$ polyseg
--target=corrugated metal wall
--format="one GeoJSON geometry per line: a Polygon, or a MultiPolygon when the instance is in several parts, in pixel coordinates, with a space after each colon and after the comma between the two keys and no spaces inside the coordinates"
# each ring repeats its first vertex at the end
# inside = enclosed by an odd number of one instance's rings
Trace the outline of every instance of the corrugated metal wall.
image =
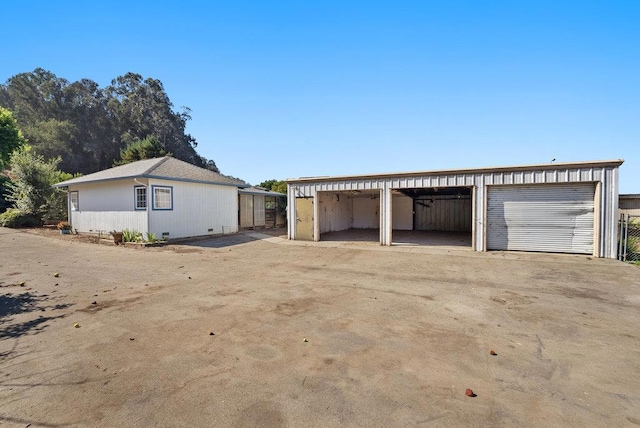
{"type": "Polygon", "coordinates": [[[594,207],[595,185],[591,183],[575,183],[571,184],[555,184],[508,186],[490,186],[488,193],[487,224],[487,249],[592,254],[594,249],[594,207]]]}
{"type": "MultiPolygon", "coordinates": [[[[473,208],[475,214],[473,219],[474,247],[475,251],[482,251],[486,249],[485,224],[485,208],[488,185],[551,183],[589,182],[600,183],[598,209],[599,257],[615,258],[617,235],[616,229],[618,210],[618,166],[612,162],[600,165],[576,165],[539,168],[509,170],[454,173],[456,172],[415,174],[404,176],[385,176],[361,178],[357,177],[351,178],[320,179],[316,181],[288,181],[288,205],[289,213],[295,213],[295,197],[315,197],[318,192],[327,192],[375,189],[382,190],[382,206],[391,209],[391,189],[406,189],[426,187],[474,187],[473,208]]],[[[392,224],[391,217],[384,209],[381,213],[381,222],[383,226],[381,244],[391,245],[392,224]]],[[[295,221],[288,221],[288,231],[290,239],[295,239],[295,221]]]]}
{"type": "Polygon", "coordinates": [[[627,197],[620,197],[619,202],[619,212],[622,214],[626,214],[636,216],[640,216],[640,197],[633,197],[635,198],[627,197]]]}
{"type": "Polygon", "coordinates": [[[472,229],[472,209],[470,196],[463,196],[459,198],[454,196],[430,196],[414,199],[415,209],[415,229],[427,231],[443,231],[470,232],[472,229]]]}

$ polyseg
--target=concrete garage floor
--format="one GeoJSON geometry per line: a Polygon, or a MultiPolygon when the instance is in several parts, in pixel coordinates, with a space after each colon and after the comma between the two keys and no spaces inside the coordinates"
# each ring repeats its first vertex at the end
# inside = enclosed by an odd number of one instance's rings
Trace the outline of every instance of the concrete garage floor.
{"type": "MultiPolygon", "coordinates": [[[[451,249],[467,249],[471,252],[472,237],[470,232],[450,232],[428,231],[403,231],[393,230],[393,245],[440,247],[451,249]]],[[[336,242],[369,243],[375,245],[379,245],[380,240],[379,233],[379,229],[350,229],[345,231],[323,233],[320,238],[321,242],[336,242]]]]}
{"type": "Polygon", "coordinates": [[[400,247],[322,245],[295,242],[253,233],[160,248],[137,249],[82,243],[0,228],[0,425],[9,427],[126,426],[620,426],[640,425],[640,269],[614,261],[575,256],[411,249],[400,247]],[[465,395],[466,387],[478,394],[473,399],[465,395]]]}

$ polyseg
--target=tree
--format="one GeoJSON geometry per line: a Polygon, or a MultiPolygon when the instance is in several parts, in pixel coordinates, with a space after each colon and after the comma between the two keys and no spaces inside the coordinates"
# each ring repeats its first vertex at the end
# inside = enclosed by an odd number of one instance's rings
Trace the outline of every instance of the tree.
{"type": "Polygon", "coordinates": [[[172,154],[166,152],[160,141],[153,137],[148,137],[146,138],[129,144],[125,149],[121,151],[120,160],[114,162],[114,166],[122,165],[140,160],[166,156],[171,156],[172,154]]]}
{"type": "Polygon", "coordinates": [[[176,111],[161,81],[151,78],[145,78],[135,73],[127,73],[114,79],[107,87],[102,88],[94,81],[87,79],[71,82],[41,68],[37,68],[31,72],[21,73],[8,79],[0,88],[0,105],[12,110],[19,126],[35,153],[49,159],[61,157],[60,168],[66,171],[89,173],[108,168],[121,158],[121,152],[130,145],[151,136],[158,140],[165,153],[172,153],[176,158],[219,173],[214,161],[205,158],[196,153],[197,141],[186,130],[186,122],[191,119],[189,108],[183,107],[176,111]]]}
{"type": "Polygon", "coordinates": [[[47,161],[42,156],[35,154],[30,146],[25,146],[20,151],[15,151],[11,157],[9,175],[12,181],[7,186],[9,192],[6,198],[14,204],[14,211],[26,216],[37,218],[41,222],[46,219],[64,219],[66,215],[66,198],[64,192],[52,186],[56,183],[73,177],[57,169],[60,160],[59,158],[47,161]]]}
{"type": "Polygon", "coordinates": [[[11,156],[13,152],[23,146],[26,142],[21,131],[18,127],[17,122],[10,110],[0,107],[0,172],[8,165],[11,156]]]}
{"type": "Polygon", "coordinates": [[[269,180],[266,180],[259,184],[259,187],[262,187],[272,191],[280,193],[287,194],[287,185],[286,181],[282,180],[278,180],[273,179],[269,180]]]}

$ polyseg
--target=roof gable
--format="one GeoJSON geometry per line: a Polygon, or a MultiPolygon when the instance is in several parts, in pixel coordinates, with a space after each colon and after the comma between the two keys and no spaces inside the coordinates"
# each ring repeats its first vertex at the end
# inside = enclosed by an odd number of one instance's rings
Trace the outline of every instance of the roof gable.
{"type": "Polygon", "coordinates": [[[242,187],[248,187],[248,185],[240,181],[227,177],[223,175],[168,156],[159,158],[147,159],[107,169],[83,176],[64,181],[55,185],[57,187],[65,187],[69,185],[129,178],[159,178],[164,179],[227,185],[242,187]]]}

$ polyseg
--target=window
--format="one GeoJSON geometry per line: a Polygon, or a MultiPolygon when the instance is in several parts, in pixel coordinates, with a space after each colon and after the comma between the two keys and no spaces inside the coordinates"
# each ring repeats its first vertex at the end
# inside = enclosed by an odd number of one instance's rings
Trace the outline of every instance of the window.
{"type": "Polygon", "coordinates": [[[74,191],[69,193],[69,199],[72,212],[73,211],[79,211],[79,200],[78,191],[74,191]]]}
{"type": "Polygon", "coordinates": [[[135,189],[135,209],[138,210],[146,210],[147,206],[147,191],[146,187],[140,186],[136,186],[135,189]]]}
{"type": "Polygon", "coordinates": [[[172,187],[168,187],[153,186],[153,210],[172,210],[172,187]]]}

